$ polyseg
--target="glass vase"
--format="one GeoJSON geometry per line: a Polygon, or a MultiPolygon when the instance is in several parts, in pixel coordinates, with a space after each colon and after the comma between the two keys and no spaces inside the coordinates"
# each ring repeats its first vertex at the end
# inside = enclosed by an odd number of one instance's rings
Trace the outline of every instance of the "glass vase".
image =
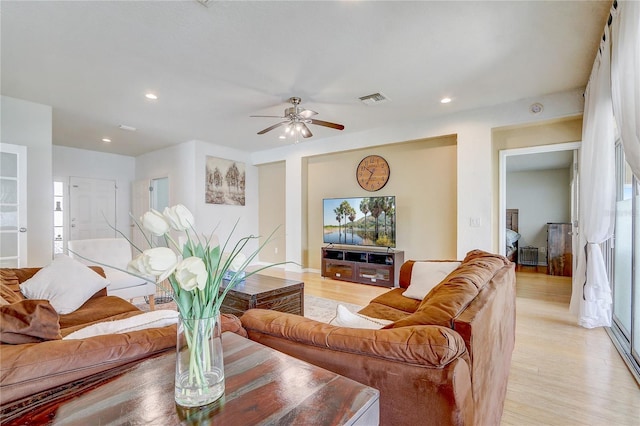
{"type": "Polygon", "coordinates": [[[217,400],[224,394],[225,385],[220,320],[220,313],[208,318],[187,319],[179,317],[177,332],[176,371],[175,372],[175,402],[179,405],[185,407],[196,407],[209,404],[217,400]]]}

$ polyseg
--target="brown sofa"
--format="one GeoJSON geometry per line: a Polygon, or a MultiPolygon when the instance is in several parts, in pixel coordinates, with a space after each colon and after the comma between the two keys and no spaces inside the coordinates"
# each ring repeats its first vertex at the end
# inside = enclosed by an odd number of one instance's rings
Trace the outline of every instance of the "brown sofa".
{"type": "MultiPolygon", "coordinates": [[[[1,268],[0,275],[4,299],[22,305],[17,311],[15,322],[23,324],[22,328],[9,333],[11,317],[6,314],[10,305],[3,305],[3,342],[0,346],[0,402],[2,406],[15,401],[118,366],[133,362],[175,347],[176,325],[118,334],[106,335],[77,340],[60,340],[65,336],[88,325],[104,321],[122,319],[137,315],[143,312],[130,303],[116,296],[107,296],[106,289],[100,290],[75,311],[64,315],[58,315],[46,301],[25,301],[19,289],[18,285],[33,276],[41,268],[23,268],[19,269],[1,268]],[[16,344],[6,344],[7,339],[16,344]]],[[[103,276],[103,270],[99,267],[91,267],[103,276]]]]}
{"type": "Polygon", "coordinates": [[[414,261],[407,261],[400,270],[400,286],[374,299],[359,312],[363,315],[395,321],[379,330],[338,327],[290,314],[258,309],[248,311],[240,318],[251,339],[293,356],[373,387],[380,391],[380,416],[382,425],[470,425],[487,426],[500,424],[515,336],[515,265],[502,256],[476,250],[467,254],[462,264],[427,294],[422,301],[407,298],[401,295],[410,284],[414,261]]]}
{"type": "MultiPolygon", "coordinates": [[[[0,355],[0,405],[3,409],[9,404],[26,403],[38,394],[51,392],[64,385],[122,365],[138,361],[158,353],[176,348],[176,326],[174,325],[124,333],[98,336],[76,340],[60,340],[65,336],[86,326],[100,322],[123,319],[144,313],[139,308],[116,296],[107,296],[106,288],[98,291],[78,309],[68,314],[58,315],[46,301],[25,300],[20,291],[19,284],[32,277],[41,268],[0,268],[0,295],[3,301],[10,304],[1,306],[2,312],[0,355]]],[[[246,336],[238,319],[229,315],[223,315],[221,329],[246,336]]],[[[90,267],[104,277],[104,271],[99,267],[90,267]]]]}

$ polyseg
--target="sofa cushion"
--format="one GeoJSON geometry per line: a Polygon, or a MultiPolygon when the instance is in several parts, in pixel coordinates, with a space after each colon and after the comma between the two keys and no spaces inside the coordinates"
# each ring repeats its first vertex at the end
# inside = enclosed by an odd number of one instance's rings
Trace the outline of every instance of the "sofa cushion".
{"type": "MultiPolygon", "coordinates": [[[[421,300],[419,300],[408,298],[403,295],[406,289],[402,288],[395,288],[382,294],[371,300],[370,304],[378,304],[387,306],[396,310],[402,311],[406,314],[415,312],[421,303],[421,300]]],[[[385,316],[380,317],[376,315],[364,314],[381,318],[388,318],[385,316]]]]}
{"type": "Polygon", "coordinates": [[[5,300],[9,304],[19,302],[24,299],[21,294],[14,291],[8,286],[0,282],[0,297],[5,300]]]}
{"type": "Polygon", "coordinates": [[[2,306],[0,306],[0,342],[8,344],[12,344],[35,343],[50,340],[57,340],[61,338],[58,314],[48,301],[44,300],[23,300],[18,302],[2,306]]]}
{"type": "Polygon", "coordinates": [[[51,264],[41,269],[29,279],[20,284],[20,288],[25,297],[31,299],[40,299],[49,300],[54,309],[60,314],[67,314],[76,310],[98,291],[106,287],[110,282],[81,263],[65,255],[58,255],[51,264]]]}
{"type": "Polygon", "coordinates": [[[19,286],[20,282],[17,276],[12,270],[0,269],[0,296],[9,303],[14,303],[24,299],[24,296],[20,292],[19,286]]]}
{"type": "Polygon", "coordinates": [[[469,253],[461,265],[447,277],[444,281],[437,285],[421,303],[416,312],[385,327],[392,328],[421,324],[431,324],[452,327],[453,320],[460,314],[477,295],[480,289],[487,284],[497,271],[510,262],[502,256],[476,250],[469,253]]]}
{"type": "Polygon", "coordinates": [[[62,335],[65,336],[79,329],[88,325],[107,320],[113,320],[125,318],[129,316],[138,314],[142,311],[127,301],[116,296],[104,296],[90,299],[77,310],[68,314],[60,315],[59,319],[62,335]]]}
{"type": "Polygon", "coordinates": [[[177,324],[179,314],[176,310],[165,309],[141,313],[137,315],[122,319],[99,322],[88,326],[69,334],[63,338],[67,340],[76,339],[81,339],[110,334],[120,334],[135,331],[161,327],[177,324]]]}
{"type": "Polygon", "coordinates": [[[19,345],[0,345],[2,360],[0,366],[0,386],[2,390],[2,403],[5,404],[53,388],[123,365],[148,357],[168,349],[174,350],[176,342],[176,326],[170,326],[120,334],[113,334],[78,340],[55,340],[19,345]]]}
{"type": "Polygon", "coordinates": [[[329,322],[332,325],[355,328],[376,329],[380,329],[386,325],[390,324],[392,321],[370,317],[360,314],[350,312],[347,308],[340,304],[338,304],[336,311],[336,316],[329,322]]]}
{"type": "Polygon", "coordinates": [[[412,269],[411,282],[409,286],[402,296],[415,299],[422,301],[429,292],[449,275],[453,271],[460,266],[461,262],[426,261],[415,262],[412,269]]]}

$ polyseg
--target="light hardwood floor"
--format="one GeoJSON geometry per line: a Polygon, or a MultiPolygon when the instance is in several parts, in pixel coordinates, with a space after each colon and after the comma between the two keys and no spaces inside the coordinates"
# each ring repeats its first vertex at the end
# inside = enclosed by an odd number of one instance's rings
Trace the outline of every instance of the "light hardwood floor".
{"type": "MultiPolygon", "coordinates": [[[[549,276],[545,274],[524,270],[517,272],[517,310],[516,341],[502,421],[502,425],[556,425],[560,426],[595,425],[617,426],[621,425],[640,426],[640,389],[604,330],[600,328],[588,330],[576,325],[576,319],[568,311],[571,289],[570,278],[549,276]]],[[[273,268],[262,273],[305,281],[305,292],[312,295],[365,306],[371,299],[389,290],[385,288],[324,279],[317,273],[293,273],[273,268]]]]}

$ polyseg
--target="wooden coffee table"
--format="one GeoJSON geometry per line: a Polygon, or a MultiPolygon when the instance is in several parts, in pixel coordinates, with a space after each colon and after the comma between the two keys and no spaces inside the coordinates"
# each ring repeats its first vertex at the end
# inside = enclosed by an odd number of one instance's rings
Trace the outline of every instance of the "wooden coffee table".
{"type": "Polygon", "coordinates": [[[17,405],[11,410],[2,410],[2,425],[48,424],[83,425],[93,424],[214,425],[241,425],[245,426],[269,424],[288,425],[352,425],[371,426],[379,424],[379,391],[365,385],[294,358],[227,331],[222,337],[223,343],[226,393],[219,401],[203,407],[188,410],[175,405],[174,398],[175,351],[172,351],[128,367],[87,379],[82,383],[42,398],[31,398],[28,405],[17,405]]]}
{"type": "Polygon", "coordinates": [[[240,317],[247,309],[256,308],[268,309],[300,315],[304,315],[304,283],[301,281],[282,279],[265,275],[256,274],[250,276],[243,282],[238,284],[231,290],[227,294],[223,302],[221,309],[222,313],[229,313],[240,317]]]}

